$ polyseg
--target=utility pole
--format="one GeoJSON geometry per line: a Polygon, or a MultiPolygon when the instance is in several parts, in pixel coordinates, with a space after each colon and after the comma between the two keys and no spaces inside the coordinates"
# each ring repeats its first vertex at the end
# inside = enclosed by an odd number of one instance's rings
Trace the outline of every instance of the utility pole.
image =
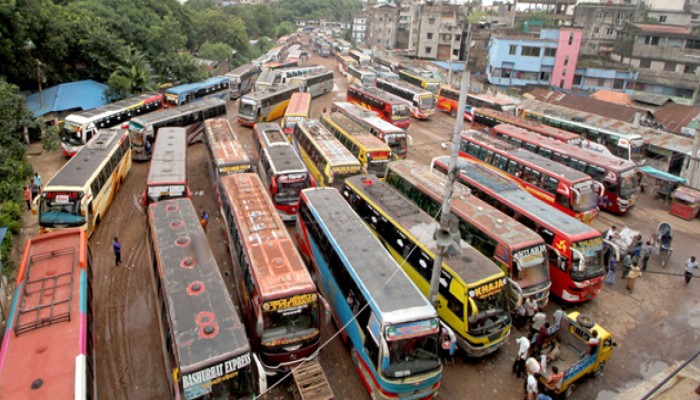
{"type": "Polygon", "coordinates": [[[470,72],[468,68],[469,57],[469,53],[471,46],[471,22],[468,15],[467,39],[466,41],[467,47],[464,62],[464,71],[461,78],[459,100],[455,126],[453,134],[448,176],[441,209],[440,225],[436,232],[436,236],[438,243],[438,253],[435,258],[431,277],[430,286],[429,300],[433,306],[437,307],[437,297],[442,266],[442,259],[447,253],[448,249],[452,242],[449,226],[450,222],[451,206],[451,199],[454,183],[458,175],[458,157],[461,134],[463,126],[465,108],[470,82],[470,72]]]}

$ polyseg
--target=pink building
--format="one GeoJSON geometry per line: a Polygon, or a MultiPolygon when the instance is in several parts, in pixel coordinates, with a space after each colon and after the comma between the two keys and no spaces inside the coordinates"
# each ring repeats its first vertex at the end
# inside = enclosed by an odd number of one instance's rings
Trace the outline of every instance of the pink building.
{"type": "Polygon", "coordinates": [[[552,69],[550,85],[569,90],[572,89],[582,38],[582,30],[574,28],[561,28],[558,33],[558,43],[556,51],[555,61],[552,69]]]}

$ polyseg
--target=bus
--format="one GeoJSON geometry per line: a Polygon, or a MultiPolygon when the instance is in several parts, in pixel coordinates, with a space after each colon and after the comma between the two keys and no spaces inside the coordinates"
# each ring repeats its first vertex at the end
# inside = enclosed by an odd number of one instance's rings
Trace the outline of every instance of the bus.
{"type": "Polygon", "coordinates": [[[373,135],[354,120],[346,115],[339,112],[333,112],[321,115],[320,121],[322,125],[340,141],[360,162],[365,173],[372,173],[382,176],[385,174],[387,166],[391,158],[391,150],[387,144],[373,135]]]}
{"type": "Polygon", "coordinates": [[[315,43],[315,50],[317,54],[321,57],[328,57],[332,55],[332,47],[330,43],[322,39],[317,39],[315,43]]]}
{"type": "Polygon", "coordinates": [[[376,81],[376,87],[380,89],[395,95],[411,103],[411,114],[414,118],[421,119],[428,119],[433,115],[436,105],[436,96],[428,91],[407,83],[400,80],[394,80],[379,78],[376,81]]]}
{"type": "Polygon", "coordinates": [[[261,66],[261,70],[265,71],[266,70],[277,70],[284,69],[295,68],[299,66],[298,60],[290,60],[286,59],[282,61],[273,61],[266,63],[261,66]]]}
{"type": "MultiPolygon", "coordinates": [[[[513,116],[517,109],[517,104],[509,100],[504,99],[483,94],[476,94],[468,93],[466,102],[465,119],[470,119],[477,108],[481,111],[489,112],[493,112],[504,116],[509,115],[513,116]]],[[[438,99],[437,108],[450,114],[454,117],[457,111],[460,93],[460,89],[455,89],[448,85],[441,85],[438,94],[438,99]]],[[[474,121],[488,126],[492,126],[476,120],[474,121]]]]}
{"type": "Polygon", "coordinates": [[[239,302],[247,330],[254,348],[258,354],[267,374],[272,375],[289,370],[296,365],[316,357],[320,342],[321,313],[329,309],[319,294],[313,280],[259,178],[256,174],[246,173],[221,177],[221,210],[225,223],[239,302]]]}
{"type": "Polygon", "coordinates": [[[349,85],[347,91],[347,101],[361,106],[374,111],[383,119],[402,129],[407,129],[410,125],[411,107],[410,103],[403,99],[375,87],[371,87],[358,85],[349,85]]]}
{"type": "Polygon", "coordinates": [[[181,106],[173,109],[169,109],[132,119],[129,123],[129,131],[134,160],[143,161],[149,160],[151,155],[147,150],[146,142],[154,143],[158,130],[163,127],[185,127],[189,144],[202,140],[202,123],[207,119],[227,115],[226,100],[212,98],[181,106]]]}
{"type": "Polygon", "coordinates": [[[348,85],[352,85],[357,84],[365,86],[373,87],[377,78],[376,74],[367,68],[359,67],[353,65],[349,65],[347,71],[347,77],[348,85]]]}
{"type": "Polygon", "coordinates": [[[283,57],[282,58],[285,48],[285,46],[279,45],[271,48],[266,54],[269,57],[270,61],[277,62],[282,61],[283,57]]]}
{"type": "Polygon", "coordinates": [[[256,80],[254,84],[253,92],[264,91],[268,89],[274,85],[280,83],[279,76],[279,71],[273,70],[263,70],[259,75],[256,80]]]}
{"type": "Polygon", "coordinates": [[[229,92],[229,78],[225,76],[215,76],[200,82],[180,85],[167,89],[165,93],[165,108],[178,106],[209,98],[225,99],[229,92]]]}
{"type": "Polygon", "coordinates": [[[354,49],[349,51],[348,55],[358,63],[360,67],[367,67],[369,66],[371,61],[371,57],[365,54],[358,50],[354,49]]]}
{"type": "Polygon", "coordinates": [[[315,186],[331,186],[340,187],[345,178],[360,173],[362,168],[360,161],[318,121],[300,121],[296,126],[294,134],[294,144],[299,154],[315,180],[315,186]]]}
{"type": "Polygon", "coordinates": [[[282,127],[285,134],[291,142],[292,140],[292,135],[297,122],[301,120],[309,120],[311,107],[311,94],[306,92],[300,92],[292,94],[289,104],[282,120],[282,127]]]}
{"type": "Polygon", "coordinates": [[[252,351],[245,329],[233,303],[195,209],[190,199],[182,198],[150,204],[148,211],[148,240],[152,291],[156,300],[157,318],[161,339],[161,348],[171,399],[194,399],[208,394],[212,398],[240,398],[253,399],[257,390],[266,390],[265,374],[256,354],[252,351]]]}
{"type": "Polygon", "coordinates": [[[282,69],[277,71],[277,80],[282,83],[288,83],[292,78],[296,77],[325,71],[325,69],[322,65],[312,64],[311,65],[301,66],[292,68],[288,68],[282,69]]]}
{"type": "MultiPolygon", "coordinates": [[[[450,250],[443,256],[437,304],[438,315],[456,334],[458,346],[470,357],[481,357],[492,353],[503,345],[510,332],[511,322],[508,282],[504,272],[488,258],[457,237],[451,246],[455,251],[450,250]]],[[[347,179],[341,192],[352,208],[365,222],[384,245],[404,271],[426,297],[430,295],[430,281],[435,258],[439,251],[434,235],[439,225],[437,221],[374,175],[359,175],[347,179]]]]}
{"type": "MultiPolygon", "coordinates": [[[[547,247],[551,284],[550,293],[567,302],[578,303],[595,298],[600,292],[605,271],[603,264],[603,239],[599,231],[543,203],[518,186],[512,179],[490,167],[460,157],[458,163],[459,173],[458,178],[460,182],[470,188],[472,194],[495,207],[537,233],[543,238],[547,247]]],[[[444,174],[448,171],[449,156],[443,156],[433,159],[431,166],[432,170],[444,174]]]]}
{"type": "Polygon", "coordinates": [[[615,156],[603,154],[539,135],[524,129],[505,124],[500,124],[491,128],[491,132],[499,137],[539,155],[583,172],[599,183],[599,207],[604,210],[619,214],[624,214],[633,208],[637,201],[639,196],[638,174],[639,168],[634,162],[624,160],[615,156]]]}
{"type": "Polygon", "coordinates": [[[589,225],[599,213],[598,201],[599,183],[592,180],[590,176],[578,170],[556,162],[503,140],[490,135],[474,131],[465,131],[461,136],[459,155],[477,161],[490,165],[512,176],[526,190],[534,196],[555,208],[589,225]]]}
{"type": "Polygon", "coordinates": [[[508,113],[487,108],[474,108],[472,111],[474,118],[474,122],[480,125],[490,128],[500,124],[509,124],[545,136],[573,145],[579,146],[582,140],[578,134],[560,129],[532,120],[525,119],[519,116],[508,113]]]}
{"type": "Polygon", "coordinates": [[[367,110],[358,105],[347,102],[335,102],[332,107],[332,111],[338,111],[350,117],[360,124],[372,134],[387,143],[391,149],[393,158],[398,158],[402,159],[407,157],[409,137],[406,131],[388,122],[377,116],[375,112],[367,110]]]}
{"type": "Polygon", "coordinates": [[[252,64],[245,64],[240,66],[232,71],[225,74],[225,75],[229,80],[229,98],[232,100],[238,99],[243,95],[249,92],[253,89],[255,83],[259,76],[261,71],[260,67],[252,64]]]}
{"type": "Polygon", "coordinates": [[[375,56],[373,60],[374,64],[378,66],[382,66],[388,68],[392,72],[396,72],[402,67],[402,63],[399,59],[395,59],[387,56],[375,56]]]}
{"type": "Polygon", "coordinates": [[[294,93],[299,92],[301,88],[299,84],[295,83],[288,83],[286,84],[274,85],[267,89],[262,91],[257,91],[241,96],[238,115],[238,122],[242,125],[250,127],[259,122],[268,122],[274,120],[283,116],[288,106],[291,97],[294,93]]]}
{"type": "Polygon", "coordinates": [[[558,128],[579,134],[581,138],[593,143],[604,145],[612,154],[623,159],[639,163],[643,162],[643,137],[632,124],[623,123],[616,119],[607,118],[594,114],[571,109],[553,104],[541,102],[534,100],[525,100],[523,104],[523,118],[534,120],[558,128]]]}
{"type": "MultiPolygon", "coordinates": [[[[511,280],[511,312],[516,308],[519,299],[532,298],[541,309],[548,303],[550,286],[549,269],[546,247],[543,239],[531,230],[487,203],[472,195],[469,189],[455,181],[451,204],[451,214],[458,219],[460,238],[496,263],[511,280]]],[[[384,181],[435,219],[440,214],[447,180],[444,176],[431,173],[429,168],[410,160],[391,162],[384,181]]]]}
{"type": "Polygon", "coordinates": [[[0,397],[11,399],[66,399],[87,400],[97,398],[95,333],[92,284],[92,261],[86,234],[83,230],[74,228],[36,236],[27,240],[18,273],[17,280],[0,352],[0,397]]]}
{"type": "Polygon", "coordinates": [[[349,343],[353,360],[365,386],[373,399],[432,399],[437,395],[441,381],[442,370],[439,355],[439,336],[440,324],[435,310],[403,272],[358,216],[343,200],[342,196],[334,188],[315,188],[303,190],[300,205],[300,217],[298,221],[298,244],[313,266],[321,290],[330,302],[336,324],[342,328],[341,333],[349,343]]]}
{"type": "Polygon", "coordinates": [[[34,199],[33,213],[38,213],[38,221],[41,233],[49,232],[60,228],[79,227],[91,235],[108,210],[116,193],[127,176],[132,164],[128,131],[115,129],[100,130],[97,135],[60,169],[46,185],[40,195],[34,199]]]}
{"type": "Polygon", "coordinates": [[[353,66],[359,66],[358,62],[347,55],[338,55],[336,58],[337,69],[343,77],[347,76],[348,67],[352,65],[353,66]]]}
{"type": "Polygon", "coordinates": [[[209,170],[212,181],[214,187],[217,187],[217,183],[220,176],[231,174],[253,171],[253,165],[241,142],[231,126],[227,118],[217,118],[205,121],[205,128],[206,142],[210,160],[210,166],[209,170]]]}
{"type": "Polygon", "coordinates": [[[436,79],[423,76],[409,69],[403,69],[398,70],[399,79],[400,79],[412,85],[417,86],[421,88],[429,91],[435,95],[437,95],[440,88],[440,81],[436,79]]]}
{"type": "Polygon", "coordinates": [[[91,138],[97,134],[98,130],[113,127],[128,121],[132,118],[155,111],[160,110],[163,106],[163,95],[156,93],[146,93],[90,110],[73,113],[67,116],[62,124],[61,133],[61,147],[64,155],[71,157],[81,149],[91,138]]]}
{"type": "Polygon", "coordinates": [[[300,85],[300,91],[310,93],[312,98],[326,94],[332,91],[334,86],[333,77],[333,71],[327,70],[327,71],[312,73],[295,77],[290,79],[290,82],[300,85]]]}
{"type": "Polygon", "coordinates": [[[254,126],[253,133],[253,160],[259,174],[267,189],[282,220],[286,222],[293,222],[297,216],[299,196],[302,189],[313,186],[312,177],[307,168],[277,123],[259,123],[254,126]]]}
{"type": "Polygon", "coordinates": [[[152,203],[174,198],[187,197],[191,196],[188,184],[187,142],[184,128],[165,127],[161,129],[155,143],[145,188],[142,197],[142,205],[147,206],[152,203]]]}

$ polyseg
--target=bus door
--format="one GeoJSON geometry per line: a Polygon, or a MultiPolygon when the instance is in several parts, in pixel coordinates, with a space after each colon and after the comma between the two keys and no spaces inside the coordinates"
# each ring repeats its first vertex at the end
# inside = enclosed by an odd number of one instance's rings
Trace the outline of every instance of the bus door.
{"type": "Polygon", "coordinates": [[[442,270],[441,273],[439,293],[444,299],[438,302],[437,308],[441,319],[448,325],[455,328],[459,331],[466,331],[465,323],[466,317],[465,297],[466,289],[458,282],[453,280],[451,276],[446,271],[442,270]]]}

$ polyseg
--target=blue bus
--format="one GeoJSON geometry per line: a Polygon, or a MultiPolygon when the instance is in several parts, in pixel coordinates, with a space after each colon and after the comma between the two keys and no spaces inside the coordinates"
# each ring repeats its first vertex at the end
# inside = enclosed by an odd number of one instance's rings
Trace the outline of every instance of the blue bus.
{"type": "MultiPolygon", "coordinates": [[[[297,222],[299,248],[313,266],[321,292],[330,303],[337,325],[345,328],[341,335],[351,344],[352,357],[372,398],[388,398],[415,399],[434,398],[441,383],[442,369],[439,354],[441,325],[435,310],[401,269],[387,251],[335,188],[310,188],[302,191],[297,222]]],[[[446,334],[454,335],[443,324],[446,334]]]]}
{"type": "Polygon", "coordinates": [[[196,101],[208,98],[216,98],[225,99],[229,94],[229,78],[225,76],[212,77],[200,82],[185,84],[173,87],[167,90],[165,94],[165,108],[179,106],[196,101]]]}

